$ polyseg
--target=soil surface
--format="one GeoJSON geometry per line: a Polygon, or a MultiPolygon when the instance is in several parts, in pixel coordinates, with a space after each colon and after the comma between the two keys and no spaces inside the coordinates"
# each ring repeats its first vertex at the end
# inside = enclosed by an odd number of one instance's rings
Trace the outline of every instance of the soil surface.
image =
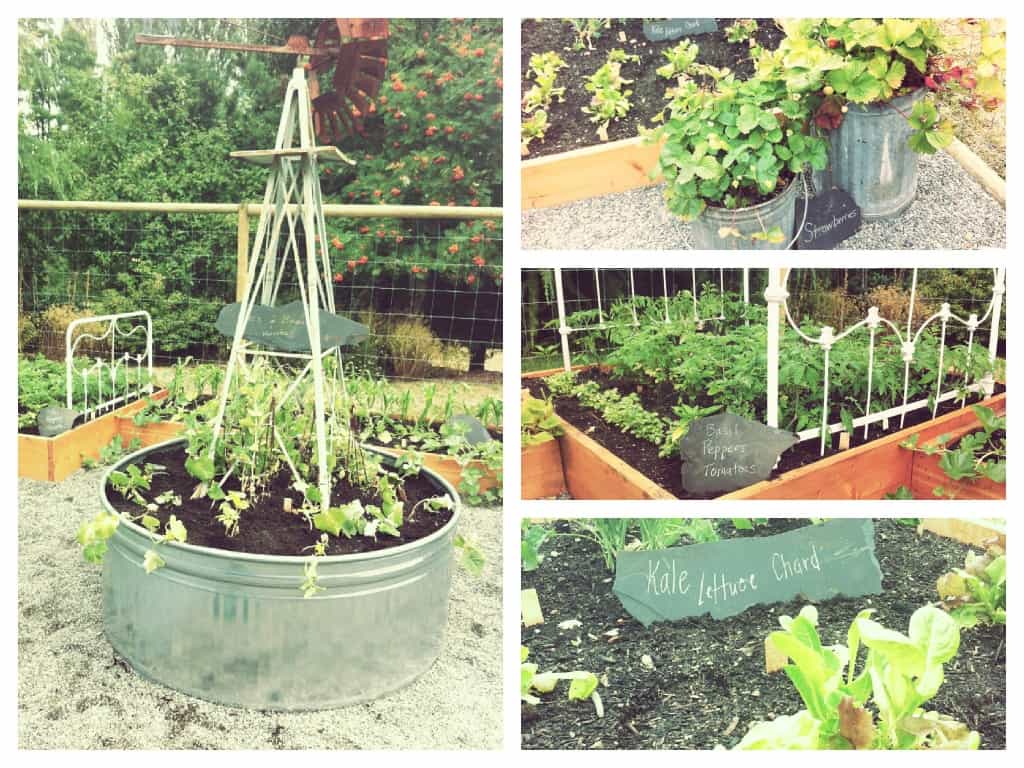
{"type": "MultiPolygon", "coordinates": [[[[714,498],[718,495],[691,494],[682,487],[681,460],[678,456],[660,458],[658,446],[627,434],[604,421],[596,410],[583,406],[575,397],[555,397],[553,401],[558,415],[680,499],[714,498]]],[[[624,396],[636,391],[645,409],[673,420],[672,405],[676,403],[674,390],[668,385],[646,386],[615,377],[596,368],[577,372],[577,382],[595,381],[605,388],[615,388],[624,396]]],[[[819,440],[806,440],[785,451],[768,479],[773,479],[786,472],[822,459],[819,440]]],[[[881,421],[870,424],[866,441],[862,428],[855,429],[850,441],[851,448],[901,429],[899,418],[889,419],[889,429],[883,429],[881,421]]],[[[551,395],[542,378],[522,379],[522,387],[529,389],[532,396],[545,399],[551,395]]],[[[931,411],[925,407],[907,414],[902,428],[914,426],[931,420],[931,411]]],[[[941,415],[959,409],[959,400],[953,399],[940,404],[936,415],[941,415]]],[[[825,457],[838,452],[839,434],[835,433],[826,446],[825,457]]],[[[838,410],[830,417],[830,423],[838,421],[838,410]]],[[[702,407],[714,404],[709,400],[696,404],[702,407]]],[[[997,384],[996,394],[1005,389],[997,384]]]]}
{"type": "MultiPolygon", "coordinates": [[[[241,513],[240,530],[234,538],[227,536],[223,525],[215,519],[218,512],[216,505],[207,498],[190,499],[197,482],[185,469],[186,455],[181,445],[146,455],[146,462],[163,467],[153,474],[150,490],[144,494],[148,500],[172,490],[182,498],[181,506],[163,505],[156,515],[161,521],[161,530],[172,513],[185,524],[188,534],[187,543],[231,551],[270,555],[306,556],[321,533],[310,526],[301,514],[283,512],[283,498],[291,497],[294,511],[301,507],[302,496],[291,488],[292,476],[287,468],[271,481],[266,494],[241,513]]],[[[435,513],[421,509],[410,515],[419,501],[443,495],[443,491],[424,475],[405,479],[405,518],[398,537],[380,534],[375,538],[360,536],[349,538],[331,536],[327,554],[336,555],[381,550],[418,540],[442,528],[451,518],[452,512],[443,510],[435,513]]],[[[357,498],[365,504],[380,504],[379,494],[354,487],[342,479],[332,488],[332,506],[340,506],[357,498]]],[[[108,499],[115,510],[136,516],[144,510],[108,485],[106,491],[108,499]]],[[[231,478],[223,486],[225,491],[240,489],[237,480],[231,478]]]]}
{"type": "MultiPolygon", "coordinates": [[[[548,111],[549,125],[543,143],[536,139],[530,143],[529,159],[602,143],[596,133],[596,126],[581,109],[590,103],[592,94],[584,89],[585,79],[605,63],[609,51],[615,48],[640,57],[639,61],[623,63],[621,71],[623,78],[634,81],[626,87],[632,90],[630,111],[624,118],[610,123],[608,130],[609,141],[635,137],[640,126],[653,127],[650,120],[666,107],[665,90],[672,83],[656,75],[656,69],[667,62],[662,52],[674,47],[687,37],[701,48],[698,62],[717,67],[728,67],[740,77],[750,76],[754,70],[748,43],[728,43],[724,32],[736,19],[716,19],[718,32],[686,36],[676,40],[651,42],[643,35],[641,19],[613,19],[609,29],[602,29],[600,37],[593,41],[593,50],[573,51],[574,30],[565,19],[523,20],[521,59],[521,90],[523,96],[534,83],[529,76],[529,59],[532,54],[555,51],[568,65],[557,73],[556,87],[565,86],[564,102],[553,101],[548,111]]],[[[758,29],[754,36],[762,47],[774,51],[783,35],[771,19],[757,19],[758,29]]]]}
{"type": "MultiPolygon", "coordinates": [[[[522,707],[522,745],[524,749],[707,749],[736,746],[753,722],[797,712],[804,704],[784,673],[766,674],[764,668],[763,639],[778,627],[779,615],[796,615],[807,601],[753,607],[737,616],[719,621],[706,617],[656,623],[647,629],[627,614],[611,590],[613,575],[606,570],[597,545],[576,538],[559,536],[542,548],[545,559],[536,571],[522,574],[522,588],[536,588],[546,623],[522,630],[521,641],[542,672],[586,670],[607,681],[598,687],[606,715],[598,719],[591,702],[569,702],[563,683],[536,707],[522,707]],[[583,623],[577,629],[559,630],[558,623],[574,619],[583,623]],[[612,629],[620,630],[613,643],[603,634],[612,629]],[[655,665],[651,670],[640,661],[646,654],[655,665]]],[[[817,605],[822,644],[846,643],[847,628],[858,612],[867,607],[876,608],[875,621],[905,634],[913,610],[936,600],[935,580],[953,567],[961,567],[969,547],[887,520],[876,520],[876,553],[883,575],[883,594],[852,599],[838,598],[817,605]]],[[[937,696],[925,705],[980,731],[982,749],[1006,748],[1006,680],[1005,627],[980,627],[962,630],[958,655],[945,666],[945,680],[937,696]]],[[[755,532],[735,532],[729,524],[720,525],[722,536],[771,535],[806,524],[807,520],[773,520],[755,532]]],[[[569,531],[566,523],[560,522],[559,532],[569,531]]]]}

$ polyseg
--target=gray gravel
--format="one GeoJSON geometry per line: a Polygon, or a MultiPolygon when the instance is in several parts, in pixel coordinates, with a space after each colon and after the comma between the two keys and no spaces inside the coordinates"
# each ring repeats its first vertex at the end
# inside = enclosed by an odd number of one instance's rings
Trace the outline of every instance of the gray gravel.
{"type": "MultiPolygon", "coordinates": [[[[944,152],[920,157],[917,199],[897,218],[862,226],[858,233],[841,244],[845,249],[975,249],[989,247],[1004,248],[1006,244],[1006,217],[1004,208],[969,176],[953,158],[944,152]]],[[[662,184],[543,209],[524,211],[522,215],[522,247],[526,249],[586,250],[690,249],[689,226],[669,214],[662,198],[662,184]]]]}
{"type": "Polygon", "coordinates": [[[19,479],[19,615],[18,648],[19,746],[34,749],[401,749],[500,749],[502,744],[502,625],[501,508],[466,508],[460,528],[483,551],[487,564],[481,577],[472,577],[459,567],[454,569],[448,628],[442,654],[431,670],[409,687],[377,701],[336,710],[297,714],[282,714],[227,708],[195,699],[147,681],[113,663],[113,653],[102,632],[100,568],[84,562],[74,536],[80,521],[97,512],[100,471],[79,472],[59,484],[19,479]]]}

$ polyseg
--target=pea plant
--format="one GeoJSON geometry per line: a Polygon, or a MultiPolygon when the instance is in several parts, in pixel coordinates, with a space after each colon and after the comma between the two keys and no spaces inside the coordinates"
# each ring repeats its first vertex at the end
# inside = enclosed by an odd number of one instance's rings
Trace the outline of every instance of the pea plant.
{"type": "MultiPolygon", "coordinates": [[[[344,479],[370,502],[358,499],[322,511],[318,486],[307,479],[315,472],[312,409],[308,407],[312,384],[306,381],[295,386],[293,379],[278,372],[265,360],[259,358],[240,370],[237,392],[227,401],[226,427],[213,455],[209,454],[215,400],[185,413],[186,469],[197,483],[191,498],[210,500],[213,519],[222,525],[227,536],[236,536],[246,524],[246,512],[270,494],[272,484],[281,473],[293,473],[290,489],[302,497],[301,507],[291,510],[291,498],[285,499],[285,510],[303,516],[311,531],[319,532],[305,565],[301,589],[308,598],[320,592],[316,580],[318,559],[326,555],[330,537],[398,536],[405,521],[452,509],[454,502],[447,494],[430,497],[410,506],[404,490],[404,479],[419,472],[419,464],[409,459],[389,468],[378,455],[363,449],[353,426],[357,421],[352,400],[340,390],[335,390],[335,417],[327,424],[330,439],[328,463],[333,483],[344,479]]],[[[176,495],[163,494],[150,498],[152,474],[163,469],[156,464],[132,465],[110,474],[111,487],[142,510],[138,515],[125,515],[148,531],[154,546],[146,554],[144,565],[148,573],[164,565],[158,546],[167,542],[187,542],[187,531],[183,523],[171,513],[161,534],[159,514],[183,503],[176,495]]],[[[116,529],[120,517],[104,512],[80,528],[78,538],[88,561],[101,561],[108,539],[116,529]]],[[[456,542],[464,563],[472,572],[482,567],[482,555],[461,535],[456,542]]],[[[501,408],[489,403],[492,413],[501,408]]]]}
{"type": "Polygon", "coordinates": [[[590,121],[597,124],[597,134],[602,141],[608,141],[608,127],[613,120],[617,121],[630,111],[631,105],[628,97],[632,94],[632,90],[623,87],[633,82],[622,77],[621,68],[624,63],[640,61],[638,56],[627,54],[622,49],[614,49],[609,52],[607,60],[594,74],[585,78],[584,88],[592,94],[590,104],[581,110],[590,116],[590,121]]]}
{"type": "Polygon", "coordinates": [[[958,624],[945,612],[933,606],[925,606],[913,612],[906,635],[885,627],[870,618],[874,609],[862,610],[848,629],[846,645],[823,646],[817,630],[818,612],[813,606],[805,606],[796,617],[780,616],[781,631],[772,632],[767,641],[790,661],[784,669],[806,706],[795,714],[778,717],[774,721],[755,723],[736,748],[743,750],[789,749],[904,749],[939,748],[978,749],[981,736],[962,723],[924,707],[942,687],[944,665],[956,656],[960,640],[958,624]],[[859,658],[862,647],[866,654],[862,663],[859,658]]]}

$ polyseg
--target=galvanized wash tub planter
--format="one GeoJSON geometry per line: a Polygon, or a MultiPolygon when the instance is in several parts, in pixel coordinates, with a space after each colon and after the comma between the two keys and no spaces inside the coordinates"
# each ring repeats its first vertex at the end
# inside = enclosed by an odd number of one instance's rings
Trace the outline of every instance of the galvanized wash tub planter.
{"type": "Polygon", "coordinates": [[[896,216],[908,207],[916,196],[917,186],[918,154],[908,146],[912,129],[907,119],[917,101],[925,95],[925,89],[921,88],[909,94],[884,102],[861,105],[850,103],[841,125],[830,134],[831,183],[848,192],[860,208],[865,222],[896,216]]]}
{"type": "Polygon", "coordinates": [[[736,209],[709,206],[690,225],[694,250],[773,250],[786,249],[793,238],[795,230],[795,206],[800,185],[798,176],[793,179],[781,194],[763,203],[753,206],[736,209]],[[777,227],[781,229],[784,239],[779,243],[750,239],[751,235],[768,232],[777,227]],[[719,230],[724,227],[736,228],[743,237],[720,237],[719,230]]]}
{"type": "MultiPolygon", "coordinates": [[[[450,483],[424,469],[440,494],[448,493],[455,502],[452,518],[443,528],[420,540],[378,551],[318,558],[319,584],[327,590],[306,600],[300,589],[306,557],[257,555],[178,543],[160,545],[165,566],[147,575],[142,568],[143,553],[153,545],[146,529],[122,519],[108,545],[103,571],[104,629],[110,644],[140,675],[193,696],[225,705],[274,710],[305,710],[333,708],[376,698],[405,686],[430,668],[439,654],[447,621],[454,537],[461,503],[450,483]]],[[[99,491],[106,511],[117,515],[106,496],[107,482],[112,471],[185,443],[179,438],[130,455],[106,472],[99,491]]]]}

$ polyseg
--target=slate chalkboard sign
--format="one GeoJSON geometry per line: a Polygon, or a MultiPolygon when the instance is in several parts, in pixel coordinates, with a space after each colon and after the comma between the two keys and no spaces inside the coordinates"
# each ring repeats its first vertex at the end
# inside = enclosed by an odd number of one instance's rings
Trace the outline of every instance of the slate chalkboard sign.
{"type": "Polygon", "coordinates": [[[804,220],[797,243],[797,248],[822,250],[831,249],[857,232],[862,224],[861,210],[847,192],[837,187],[833,187],[827,191],[812,198],[807,206],[807,216],[805,222],[803,212],[804,200],[798,200],[796,208],[796,223],[798,227],[804,220]]]}
{"type": "Polygon", "coordinates": [[[491,442],[493,439],[483,423],[472,415],[466,414],[458,414],[451,417],[447,423],[451,425],[456,426],[465,431],[465,436],[466,440],[469,445],[476,445],[491,442]]]}
{"type": "Polygon", "coordinates": [[[677,19],[645,20],[643,24],[643,34],[650,41],[658,41],[675,40],[687,35],[697,35],[715,32],[718,28],[714,18],[692,18],[690,19],[677,19]]]}
{"type": "Polygon", "coordinates": [[[57,406],[49,406],[40,410],[37,415],[37,426],[40,436],[51,437],[58,435],[70,429],[73,425],[75,420],[80,414],[73,410],[57,406]]]}
{"type": "MultiPolygon", "coordinates": [[[[252,309],[243,336],[246,340],[280,351],[293,352],[310,352],[310,343],[303,302],[297,300],[279,307],[256,304],[252,309]]],[[[369,330],[367,326],[344,317],[320,309],[319,313],[320,347],[325,350],[338,346],[353,346],[369,338],[369,330]]],[[[224,335],[233,338],[241,304],[234,303],[222,307],[214,327],[224,335]]]]}
{"type": "Polygon", "coordinates": [[[775,466],[782,452],[793,446],[798,440],[796,435],[752,421],[731,413],[721,413],[695,420],[680,443],[682,486],[690,493],[722,493],[738,489],[767,478],[775,466]]]}
{"type": "Polygon", "coordinates": [[[613,590],[627,612],[646,627],[656,621],[671,621],[710,614],[715,620],[737,615],[755,605],[789,601],[797,597],[817,602],[840,596],[854,597],[881,593],[881,571],[875,555],[873,522],[869,519],[842,518],[772,536],[733,539],[647,552],[623,551],[618,554],[613,590]]]}

